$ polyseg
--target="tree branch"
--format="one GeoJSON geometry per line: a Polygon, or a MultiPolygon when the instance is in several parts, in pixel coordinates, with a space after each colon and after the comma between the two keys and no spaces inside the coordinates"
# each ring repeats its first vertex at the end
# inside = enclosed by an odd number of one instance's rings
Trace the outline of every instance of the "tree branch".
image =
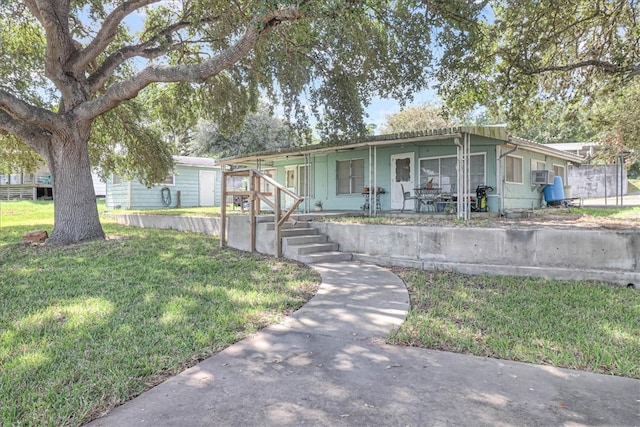
{"type": "Polygon", "coordinates": [[[83,49],[75,53],[71,61],[84,70],[89,64],[97,58],[99,54],[103,52],[115,38],[118,27],[127,16],[139,9],[150,4],[157,3],[162,0],[130,0],[122,4],[115,9],[108,15],[100,29],[92,41],[83,49]]]}
{"type": "Polygon", "coordinates": [[[10,93],[4,90],[0,90],[0,110],[13,119],[23,122],[27,124],[37,126],[52,132],[56,129],[57,115],[47,110],[33,106],[16,97],[10,93]]]}
{"type": "Polygon", "coordinates": [[[570,64],[531,68],[523,67],[519,67],[522,73],[526,75],[534,75],[549,72],[561,71],[564,72],[590,66],[596,67],[601,69],[608,73],[617,74],[631,73],[631,76],[636,75],[640,70],[638,65],[634,66],[631,65],[627,66],[618,66],[606,61],[596,60],[585,60],[570,64]]]}
{"type": "MultiPolygon", "coordinates": [[[[195,23],[187,21],[181,21],[170,26],[164,29],[149,40],[136,46],[126,46],[111,54],[101,65],[88,79],[90,86],[91,93],[94,93],[101,88],[116,69],[127,60],[136,57],[141,57],[149,59],[160,57],[181,44],[177,43],[164,47],[155,47],[159,41],[166,39],[166,37],[195,23]]],[[[217,19],[208,19],[198,23],[208,23],[213,22],[217,19]]]]}
{"type": "Polygon", "coordinates": [[[20,138],[22,142],[42,155],[46,153],[51,134],[39,127],[22,122],[11,117],[9,114],[2,110],[0,110],[0,129],[10,133],[20,138]]]}
{"type": "Polygon", "coordinates": [[[248,25],[244,33],[234,44],[227,48],[211,59],[198,64],[181,65],[165,67],[159,66],[149,66],[130,79],[110,86],[101,97],[78,106],[74,111],[76,118],[81,120],[93,118],[113,108],[122,102],[133,98],[145,87],[154,82],[203,82],[232,66],[246,56],[255,46],[260,38],[284,21],[298,20],[303,16],[301,11],[296,8],[287,8],[278,10],[252,20],[248,25]]]}

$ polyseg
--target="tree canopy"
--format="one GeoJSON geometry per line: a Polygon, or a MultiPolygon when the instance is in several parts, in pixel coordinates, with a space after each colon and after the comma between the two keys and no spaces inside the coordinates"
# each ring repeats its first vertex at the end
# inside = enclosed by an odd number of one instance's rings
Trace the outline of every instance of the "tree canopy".
{"type": "Polygon", "coordinates": [[[415,2],[411,0],[390,1],[300,0],[285,1],[221,0],[115,0],[98,2],[91,0],[1,0],[0,5],[0,145],[5,156],[16,143],[22,151],[33,150],[45,160],[54,177],[55,223],[50,242],[63,244],[103,237],[90,180],[90,164],[103,167],[106,173],[117,168],[127,169],[148,184],[158,181],[171,167],[170,149],[158,133],[170,121],[157,122],[157,114],[176,123],[183,118],[182,111],[192,108],[204,117],[224,126],[237,126],[249,111],[254,111],[261,95],[282,103],[288,116],[301,127],[308,121],[309,110],[316,115],[321,136],[365,134],[364,109],[373,96],[409,99],[411,94],[426,87],[430,71],[439,59],[428,48],[441,31],[467,39],[484,4],[460,0],[415,2]],[[160,97],[145,96],[143,91],[156,83],[160,97]],[[177,83],[181,86],[166,92],[162,84],[177,83]]]}
{"type": "Polygon", "coordinates": [[[442,107],[429,104],[421,104],[423,105],[408,106],[397,113],[386,115],[386,121],[381,130],[381,134],[387,134],[405,132],[418,131],[428,129],[432,129],[443,128],[454,125],[457,121],[454,119],[445,119],[443,116],[442,107]]]}
{"type": "Polygon", "coordinates": [[[223,158],[276,149],[294,147],[300,144],[300,140],[292,129],[287,123],[271,114],[266,107],[262,106],[256,113],[251,113],[246,116],[243,126],[240,130],[224,133],[217,124],[210,122],[201,122],[193,141],[190,145],[190,153],[199,156],[207,156],[223,158]]]}
{"type": "Polygon", "coordinates": [[[483,29],[474,40],[473,48],[456,55],[453,51],[444,55],[443,65],[438,72],[439,92],[452,108],[465,111],[477,104],[488,106],[494,114],[504,113],[511,128],[519,130],[542,121],[548,111],[558,110],[558,104],[565,111],[584,111],[596,101],[611,96],[612,92],[631,83],[640,73],[640,12],[635,0],[550,0],[546,1],[511,0],[491,2],[493,17],[482,24],[483,29]],[[466,71],[454,75],[451,70],[460,70],[466,64],[466,71]]]}

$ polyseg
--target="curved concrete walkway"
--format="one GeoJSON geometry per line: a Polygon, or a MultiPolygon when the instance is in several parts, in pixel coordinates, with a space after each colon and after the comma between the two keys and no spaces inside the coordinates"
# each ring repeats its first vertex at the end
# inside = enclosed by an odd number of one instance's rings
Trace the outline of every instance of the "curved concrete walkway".
{"type": "Polygon", "coordinates": [[[311,301],[280,324],[269,327],[198,364],[93,422],[90,426],[269,426],[273,425],[380,426],[508,426],[640,426],[640,381],[636,380],[451,353],[385,345],[384,341],[391,329],[401,324],[408,310],[408,294],[402,281],[386,269],[372,265],[347,263],[313,265],[322,275],[322,286],[311,301]]]}

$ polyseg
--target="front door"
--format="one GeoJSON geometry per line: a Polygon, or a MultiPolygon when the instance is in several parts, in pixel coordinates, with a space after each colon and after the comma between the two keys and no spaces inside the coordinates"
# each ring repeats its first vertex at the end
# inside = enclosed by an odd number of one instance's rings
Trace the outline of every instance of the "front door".
{"type": "Polygon", "coordinates": [[[403,206],[403,187],[405,192],[410,192],[413,196],[414,182],[414,153],[404,153],[400,154],[391,155],[391,172],[390,197],[391,209],[401,209],[403,206]]]}
{"type": "Polygon", "coordinates": [[[215,200],[215,171],[200,170],[199,173],[199,206],[214,206],[215,200]]]}

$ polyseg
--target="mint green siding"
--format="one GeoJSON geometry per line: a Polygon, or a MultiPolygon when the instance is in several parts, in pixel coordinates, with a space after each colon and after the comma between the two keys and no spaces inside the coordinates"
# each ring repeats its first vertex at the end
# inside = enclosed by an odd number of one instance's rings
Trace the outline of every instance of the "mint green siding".
{"type": "Polygon", "coordinates": [[[214,206],[220,206],[220,181],[221,177],[220,168],[214,167],[175,165],[174,184],[157,184],[149,188],[138,181],[124,181],[114,184],[114,177],[110,177],[107,183],[107,187],[105,201],[107,209],[149,209],[166,208],[163,204],[161,190],[165,187],[169,189],[171,197],[171,203],[169,207],[176,207],[178,200],[178,192],[180,196],[180,206],[186,207],[200,206],[200,170],[215,171],[215,182],[211,183],[214,193],[214,206]]]}
{"type": "MultiPolygon", "coordinates": [[[[315,201],[322,201],[324,210],[358,210],[363,208],[364,196],[359,192],[348,194],[337,194],[337,163],[341,161],[362,159],[364,163],[364,186],[373,186],[371,166],[375,157],[375,184],[387,192],[380,196],[381,210],[391,210],[390,189],[392,177],[391,157],[400,154],[412,154],[414,159],[413,180],[416,186],[424,183],[420,183],[420,162],[444,158],[457,159],[457,147],[452,137],[439,140],[414,141],[409,143],[382,145],[376,147],[352,148],[337,147],[334,151],[319,152],[308,155],[311,171],[311,188],[308,205],[312,211],[315,201]]],[[[543,205],[543,185],[531,185],[532,160],[543,163],[546,170],[553,171],[554,165],[567,167],[567,161],[556,157],[521,148],[511,151],[504,147],[505,141],[478,135],[471,135],[470,146],[470,153],[477,165],[483,164],[484,176],[474,175],[468,196],[475,196],[475,185],[487,185],[494,189],[488,193],[488,206],[490,211],[497,212],[513,209],[524,209],[543,205]],[[505,183],[505,153],[522,158],[522,183],[505,183]]],[[[286,183],[286,171],[293,166],[301,167],[305,164],[305,156],[290,156],[271,161],[275,171],[274,177],[281,183],[286,183]]]]}
{"type": "MultiPolygon", "coordinates": [[[[538,208],[544,205],[544,197],[543,195],[544,185],[534,185],[531,180],[532,160],[539,162],[538,166],[544,163],[544,170],[550,171],[553,171],[553,166],[558,165],[563,166],[566,172],[569,162],[556,157],[530,151],[523,149],[518,149],[508,154],[522,159],[523,183],[517,183],[507,182],[505,177],[506,171],[506,167],[502,167],[505,172],[501,178],[504,183],[504,192],[503,197],[504,209],[525,209],[538,208]]],[[[566,178],[562,176],[564,185],[568,185],[566,178]]],[[[503,157],[502,161],[504,165],[505,160],[503,157]]],[[[541,167],[537,170],[543,170],[541,167]]]]}
{"type": "MultiPolygon", "coordinates": [[[[324,209],[329,210],[360,210],[364,202],[364,196],[359,192],[352,194],[337,194],[337,161],[343,161],[360,159],[364,160],[365,174],[365,186],[374,186],[371,181],[370,158],[373,163],[374,149],[365,148],[342,150],[338,148],[334,152],[314,154],[309,157],[312,165],[312,176],[311,207],[316,200],[322,200],[324,209]]],[[[375,151],[376,165],[376,176],[375,183],[387,191],[380,196],[382,210],[390,210],[390,197],[389,190],[391,183],[391,156],[395,154],[413,153],[415,165],[413,181],[418,184],[420,175],[419,164],[420,159],[448,156],[456,156],[458,150],[452,139],[442,140],[417,142],[409,144],[377,147],[375,151]]],[[[496,187],[496,145],[503,142],[474,135],[471,146],[471,154],[484,153],[485,180],[484,184],[496,187]]],[[[276,179],[280,182],[285,182],[285,171],[287,167],[295,165],[305,165],[303,156],[273,161],[273,165],[276,169],[276,179]]]]}

